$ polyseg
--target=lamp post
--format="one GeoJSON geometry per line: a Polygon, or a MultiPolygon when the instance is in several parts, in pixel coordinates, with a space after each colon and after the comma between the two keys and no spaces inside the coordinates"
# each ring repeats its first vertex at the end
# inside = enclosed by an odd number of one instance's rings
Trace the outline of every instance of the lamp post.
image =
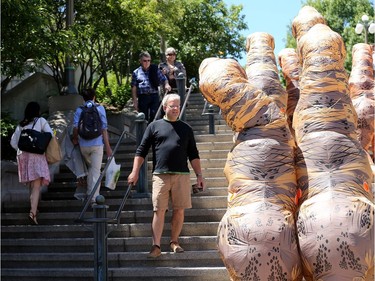
{"type": "Polygon", "coordinates": [[[375,32],[375,23],[372,21],[370,21],[368,16],[367,15],[363,15],[361,19],[362,21],[357,23],[355,30],[356,34],[361,34],[364,30],[365,40],[366,45],[368,42],[368,32],[372,34],[374,34],[375,32]]]}
{"type": "MultiPolygon", "coordinates": [[[[71,64],[71,59],[69,55],[66,56],[65,69],[65,78],[66,86],[64,87],[62,92],[65,94],[77,94],[77,90],[75,86],[74,77],[74,67],[72,63],[71,64]]],[[[74,17],[74,0],[67,0],[66,5],[66,29],[68,29],[73,25],[74,17]]]]}

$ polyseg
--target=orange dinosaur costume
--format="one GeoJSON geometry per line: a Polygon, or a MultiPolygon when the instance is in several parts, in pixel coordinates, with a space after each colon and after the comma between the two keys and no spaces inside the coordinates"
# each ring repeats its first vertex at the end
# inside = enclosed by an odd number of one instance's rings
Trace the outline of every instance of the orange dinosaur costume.
{"type": "Polygon", "coordinates": [[[294,140],[289,128],[287,109],[287,94],[280,84],[273,51],[274,43],[271,35],[264,33],[254,33],[248,37],[246,73],[238,63],[231,59],[208,58],[203,61],[199,70],[201,92],[209,102],[219,106],[226,121],[236,134],[235,146],[228,155],[224,171],[228,180],[228,208],[219,225],[218,232],[218,248],[232,280],[302,280],[302,276],[308,281],[368,281],[374,279],[374,200],[371,188],[373,181],[370,160],[357,137],[357,115],[349,94],[347,75],[343,66],[345,55],[345,47],[341,37],[327,26],[323,17],[312,7],[304,6],[292,24],[293,34],[297,40],[297,52],[299,68],[299,95],[293,116],[294,140]]]}
{"type": "Polygon", "coordinates": [[[274,40],[271,35],[264,33],[256,33],[247,38],[247,74],[235,60],[210,58],[203,61],[200,67],[200,89],[208,101],[220,107],[228,125],[237,133],[235,146],[228,155],[224,171],[229,182],[228,191],[228,209],[220,223],[218,231],[218,246],[224,262],[230,274],[232,280],[302,280],[302,275],[295,224],[296,206],[295,202],[296,190],[296,177],[294,165],[294,141],[288,126],[286,113],[287,93],[280,83],[274,55],[274,40]]]}

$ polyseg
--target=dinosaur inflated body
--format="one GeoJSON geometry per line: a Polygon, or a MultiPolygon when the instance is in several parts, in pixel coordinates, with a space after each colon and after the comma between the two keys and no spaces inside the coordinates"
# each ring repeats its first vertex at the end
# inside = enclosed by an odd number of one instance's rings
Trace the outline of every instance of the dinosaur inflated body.
{"type": "Polygon", "coordinates": [[[357,116],[350,97],[348,87],[348,79],[344,65],[346,51],[341,36],[324,24],[315,22],[306,17],[306,9],[302,8],[299,14],[292,23],[293,33],[297,41],[297,51],[301,67],[299,100],[295,109],[293,120],[297,145],[301,152],[305,163],[305,174],[297,177],[307,177],[307,186],[305,186],[298,215],[297,228],[304,269],[304,276],[308,280],[373,280],[374,252],[374,232],[373,225],[374,211],[373,196],[370,188],[373,181],[373,177],[369,160],[357,137],[357,116]],[[305,27],[303,33],[295,32],[301,25],[305,27]],[[306,28],[310,23],[310,29],[306,28]]]}
{"type": "Polygon", "coordinates": [[[299,98],[299,81],[300,67],[297,54],[295,49],[289,48],[285,48],[279,52],[278,56],[279,66],[281,67],[283,75],[285,79],[286,86],[286,90],[288,95],[287,109],[288,123],[291,130],[294,136],[294,130],[292,126],[293,120],[293,114],[299,98]]]}
{"type": "Polygon", "coordinates": [[[248,38],[247,43],[248,52],[246,73],[235,60],[210,58],[203,61],[200,67],[200,89],[208,101],[220,107],[229,126],[237,133],[236,144],[228,156],[224,171],[229,182],[227,211],[220,223],[218,231],[218,241],[219,249],[232,280],[301,280],[302,276],[295,225],[296,201],[296,177],[294,165],[294,142],[287,121],[286,110],[287,94],[280,83],[273,51],[273,37],[265,33],[255,33],[248,38]]]}
{"type": "MultiPolygon", "coordinates": [[[[271,35],[264,33],[254,33],[248,37],[246,71],[233,59],[206,58],[199,68],[201,92],[208,101],[220,107],[223,116],[236,135],[235,147],[229,152],[224,171],[229,183],[228,190],[228,208],[218,227],[218,248],[232,280],[296,280],[353,281],[374,280],[374,201],[371,186],[373,179],[369,157],[358,140],[357,115],[349,94],[348,78],[343,65],[345,57],[345,47],[341,37],[327,26],[324,19],[313,7],[304,6],[293,22],[292,27],[297,44],[298,67],[294,55],[293,70],[298,69],[298,85],[299,91],[298,102],[287,110],[287,93],[280,84],[273,51],[274,43],[271,35]],[[294,138],[287,121],[293,122],[294,138]]],[[[287,81],[295,76],[285,68],[283,72],[287,81]]],[[[286,58],[279,55],[279,62],[286,62],[286,58]]]]}
{"type": "Polygon", "coordinates": [[[374,95],[375,91],[374,84],[374,73],[372,53],[372,49],[369,44],[361,43],[353,45],[352,54],[352,69],[349,80],[349,87],[350,95],[352,99],[354,107],[358,116],[358,127],[357,131],[359,140],[365,150],[371,151],[373,158],[374,156],[374,132],[375,110],[375,102],[374,95]]]}

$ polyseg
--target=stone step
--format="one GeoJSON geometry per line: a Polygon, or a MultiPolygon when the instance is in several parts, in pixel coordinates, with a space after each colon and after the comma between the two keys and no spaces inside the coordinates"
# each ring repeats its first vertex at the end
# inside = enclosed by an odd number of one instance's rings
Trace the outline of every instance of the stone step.
{"type": "MultiPolygon", "coordinates": [[[[228,143],[225,143],[221,145],[222,149],[221,150],[219,144],[216,144],[216,147],[218,147],[218,149],[214,149],[211,147],[207,148],[209,149],[200,148],[201,146],[199,143],[197,146],[199,151],[199,155],[202,161],[203,160],[208,158],[212,159],[213,158],[217,158],[224,162],[225,163],[230,148],[228,143]]],[[[135,153],[135,149],[134,151],[124,152],[126,151],[117,151],[115,158],[116,163],[121,165],[122,168],[127,167],[132,167],[134,157],[135,153]]],[[[71,171],[64,165],[62,165],[61,173],[62,172],[66,172],[71,171]]],[[[106,158],[104,159],[103,160],[103,168],[107,161],[106,158]]]]}
{"type": "Polygon", "coordinates": [[[207,169],[219,168],[224,169],[224,167],[226,160],[227,152],[224,152],[219,156],[224,158],[217,158],[218,156],[217,154],[216,157],[201,157],[201,168],[209,170],[207,169]]]}
{"type": "Polygon", "coordinates": [[[201,142],[197,143],[198,150],[201,151],[201,150],[205,151],[209,151],[213,152],[217,150],[226,150],[227,152],[228,153],[233,146],[233,142],[232,140],[228,140],[226,141],[219,141],[221,142],[209,141],[201,142]]]}
{"type": "MultiPolygon", "coordinates": [[[[50,192],[43,194],[44,198],[51,198],[52,193],[62,193],[66,192],[66,193],[70,194],[75,191],[76,187],[76,182],[72,178],[71,181],[59,182],[54,182],[49,185],[48,189],[50,192]]],[[[207,186],[208,187],[209,195],[222,195],[220,194],[216,194],[215,192],[220,190],[212,190],[215,188],[225,188],[226,190],[227,185],[227,181],[222,171],[221,172],[221,176],[215,177],[208,177],[204,175],[207,186]]],[[[116,190],[111,190],[105,187],[103,182],[101,188],[101,194],[106,197],[122,196],[121,190],[127,187],[127,177],[123,177],[121,176],[116,186],[116,190]]],[[[195,181],[195,178],[192,174],[191,182],[195,181]]],[[[205,195],[205,193],[201,195],[205,195]]]]}
{"type": "MultiPolygon", "coordinates": [[[[203,213],[201,209],[187,209],[185,212],[185,222],[189,222],[220,221],[226,210],[225,208],[206,208],[203,213]]],[[[61,224],[76,224],[75,220],[79,217],[80,211],[76,212],[50,212],[40,212],[38,215],[38,219],[39,225],[52,225],[56,223],[61,224]]],[[[120,223],[124,224],[135,223],[144,223],[151,222],[153,214],[151,205],[150,203],[147,210],[126,210],[121,213],[120,223]]],[[[11,225],[29,225],[28,212],[25,213],[22,212],[18,213],[7,213],[2,216],[2,226],[11,225]]],[[[107,218],[114,218],[118,211],[107,211],[107,218]]],[[[166,214],[166,219],[170,220],[172,211],[166,214]]],[[[92,215],[91,208],[88,212],[92,215]]]]}
{"type": "Polygon", "coordinates": [[[217,142],[219,143],[233,141],[233,134],[229,133],[224,133],[226,134],[215,135],[209,134],[203,135],[199,135],[195,136],[196,141],[197,143],[208,142],[217,142]]]}
{"type": "MultiPolygon", "coordinates": [[[[90,237],[88,238],[62,238],[46,239],[30,238],[8,239],[3,239],[1,247],[3,253],[56,253],[71,253],[69,252],[89,253],[93,252],[94,242],[94,238],[90,237]]],[[[150,245],[152,245],[152,237],[117,237],[113,238],[109,235],[107,242],[109,252],[145,252],[150,250],[150,245]]],[[[209,250],[216,250],[217,246],[216,242],[217,238],[216,236],[182,236],[178,239],[180,243],[186,251],[209,250]]],[[[162,251],[168,250],[170,238],[166,237],[162,237],[161,244],[162,251]]]]}
{"type": "MultiPolygon", "coordinates": [[[[45,239],[72,238],[86,238],[93,237],[92,231],[86,224],[72,224],[68,225],[57,224],[55,225],[21,225],[3,226],[1,230],[2,239],[32,238],[45,239]]],[[[108,228],[113,229],[111,233],[111,237],[144,237],[146,236],[151,237],[151,223],[132,223],[130,224],[115,224],[108,228]]],[[[185,222],[180,236],[212,236],[216,235],[219,222],[185,222]]],[[[163,236],[170,237],[170,223],[166,223],[163,232],[163,236]]],[[[88,215],[87,218],[91,218],[88,215]]]]}
{"type": "MultiPolygon", "coordinates": [[[[74,188],[62,186],[61,188],[50,187],[49,189],[51,192],[44,193],[42,196],[42,200],[46,201],[51,200],[72,200],[75,192],[75,186],[74,188]]],[[[203,196],[227,196],[227,188],[228,187],[224,186],[224,179],[221,180],[223,184],[219,186],[214,186],[215,182],[210,180],[211,179],[206,179],[206,183],[208,187],[206,191],[198,194],[193,194],[192,197],[203,196]]],[[[115,191],[109,190],[108,188],[102,187],[100,193],[102,195],[107,199],[118,198],[124,195],[124,191],[115,191]]],[[[132,190],[130,197],[136,196],[136,190],[132,190]]],[[[125,187],[124,183],[122,185],[118,183],[118,189],[121,189],[121,186],[125,187]]]]}
{"type": "MultiPolygon", "coordinates": [[[[234,134],[233,133],[232,129],[225,124],[221,124],[221,120],[220,122],[216,120],[215,121],[215,127],[214,127],[216,136],[217,135],[219,135],[222,133],[230,134],[230,133],[234,134]]],[[[209,125],[202,122],[196,122],[198,123],[194,124],[193,130],[195,134],[195,135],[200,134],[209,134],[209,125]],[[201,132],[205,132],[206,133],[201,133],[201,132]]]]}
{"type": "MultiPolygon", "coordinates": [[[[223,266],[223,263],[220,258],[217,250],[211,250],[189,251],[185,250],[185,252],[176,254],[170,252],[169,249],[162,250],[162,255],[156,259],[147,259],[148,248],[145,252],[121,252],[117,251],[108,253],[107,260],[109,268],[114,267],[133,267],[142,266],[146,269],[152,267],[207,267],[211,267],[223,266]],[[190,263],[186,263],[188,259],[190,263]]],[[[74,252],[70,253],[29,253],[25,255],[1,253],[2,263],[2,267],[10,267],[12,264],[17,263],[22,266],[19,268],[35,268],[42,265],[43,268],[57,268],[61,267],[70,268],[90,268],[93,266],[94,256],[93,252],[87,253],[74,252]]]]}
{"type": "MultiPolygon", "coordinates": [[[[214,177],[224,177],[224,173],[225,159],[201,159],[202,168],[202,172],[205,178],[214,177]]],[[[59,183],[63,182],[68,183],[75,185],[77,180],[71,172],[65,171],[67,172],[62,172],[54,176],[54,183],[59,183]]],[[[131,166],[126,167],[121,167],[121,171],[119,180],[126,181],[127,178],[131,171],[131,166]]],[[[150,178],[151,176],[152,166],[151,162],[147,162],[149,163],[148,168],[148,174],[150,178]]],[[[191,170],[191,176],[192,178],[194,173],[191,170]]],[[[105,179],[103,177],[103,182],[105,179]]]]}
{"type": "MultiPolygon", "coordinates": [[[[40,214],[50,212],[61,212],[62,209],[65,213],[73,212],[79,212],[83,209],[83,204],[80,200],[72,199],[70,200],[61,200],[41,201],[38,208],[39,208],[40,214]]],[[[227,198],[226,196],[203,196],[204,192],[202,193],[194,194],[192,197],[192,203],[193,209],[226,208],[227,198]]],[[[124,211],[133,210],[146,210],[151,209],[151,197],[147,198],[128,198],[124,207],[124,211]]],[[[19,202],[18,204],[6,203],[4,201],[3,208],[3,216],[8,212],[13,213],[28,213],[29,209],[29,202],[19,202]]],[[[109,206],[109,211],[116,211],[121,204],[122,198],[110,198],[105,200],[105,204],[109,206]]]]}
{"type": "MultiPolygon", "coordinates": [[[[155,267],[145,271],[145,267],[142,266],[138,267],[108,268],[108,275],[111,281],[122,281],[124,280],[139,281],[149,280],[152,281],[229,281],[229,276],[227,270],[223,267],[186,267],[182,268],[178,267],[155,267]]],[[[17,270],[2,268],[1,273],[3,280],[12,281],[78,281],[92,281],[94,277],[94,270],[90,268],[79,268],[75,269],[58,267],[58,268],[43,269],[39,268],[28,269],[17,268],[17,270]]]]}
{"type": "MultiPolygon", "coordinates": [[[[233,132],[225,123],[223,124],[218,124],[217,125],[218,121],[215,122],[215,134],[210,134],[209,131],[209,127],[208,123],[205,123],[205,121],[199,120],[198,121],[194,121],[194,123],[190,124],[193,128],[194,134],[196,139],[200,139],[208,136],[211,137],[216,138],[216,140],[220,141],[222,135],[228,136],[232,136],[230,138],[231,140],[233,136],[233,132]]],[[[118,151],[135,151],[136,145],[136,144],[134,140],[123,140],[122,143],[123,145],[118,146],[118,151]]],[[[114,147],[118,141],[118,137],[115,137],[110,139],[110,143],[112,147],[114,147]]]]}

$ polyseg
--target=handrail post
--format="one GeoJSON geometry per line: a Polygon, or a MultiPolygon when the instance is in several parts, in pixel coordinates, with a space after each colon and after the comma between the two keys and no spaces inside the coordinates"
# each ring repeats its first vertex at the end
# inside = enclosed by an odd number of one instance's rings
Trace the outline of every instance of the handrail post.
{"type": "Polygon", "coordinates": [[[94,281],[108,281],[108,266],[107,255],[108,251],[107,244],[107,212],[108,206],[104,205],[105,199],[103,195],[98,195],[96,199],[97,205],[93,205],[94,217],[94,257],[95,261],[94,276],[94,281]]]}
{"type": "MultiPolygon", "coordinates": [[[[181,108],[182,108],[185,102],[185,98],[186,86],[185,77],[183,73],[181,73],[176,77],[176,81],[178,93],[180,97],[180,104],[181,108]]],[[[180,115],[180,119],[184,121],[186,120],[185,112],[184,112],[180,115]]]]}
{"type": "MultiPolygon", "coordinates": [[[[148,190],[148,156],[146,156],[140,170],[139,175],[139,179],[137,183],[136,188],[137,192],[133,196],[133,197],[138,198],[150,197],[148,190]]],[[[137,147],[139,146],[142,140],[144,132],[146,128],[146,122],[144,113],[138,113],[135,120],[136,126],[136,143],[137,147]]]]}
{"type": "Polygon", "coordinates": [[[215,121],[214,110],[213,105],[209,105],[208,111],[209,119],[209,134],[215,134],[215,121]]]}

